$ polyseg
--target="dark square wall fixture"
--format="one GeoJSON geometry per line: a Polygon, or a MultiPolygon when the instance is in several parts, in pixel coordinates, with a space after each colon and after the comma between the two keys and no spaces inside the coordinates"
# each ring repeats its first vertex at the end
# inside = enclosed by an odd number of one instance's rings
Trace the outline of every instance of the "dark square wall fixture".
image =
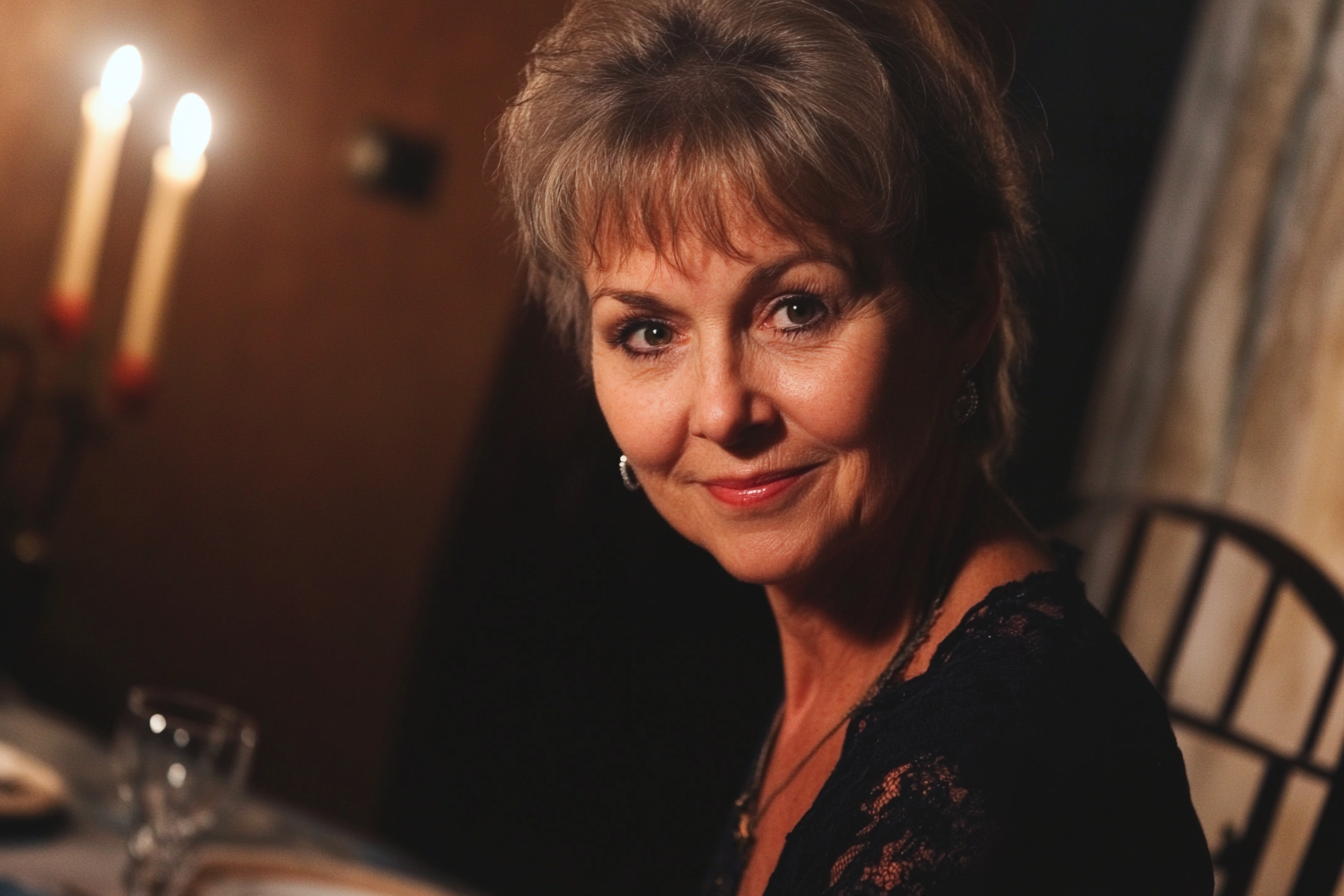
{"type": "Polygon", "coordinates": [[[346,147],[345,162],[348,176],[355,185],[372,195],[421,207],[431,201],[438,181],[443,152],[438,141],[428,135],[412,133],[389,123],[373,121],[359,128],[346,147]]]}

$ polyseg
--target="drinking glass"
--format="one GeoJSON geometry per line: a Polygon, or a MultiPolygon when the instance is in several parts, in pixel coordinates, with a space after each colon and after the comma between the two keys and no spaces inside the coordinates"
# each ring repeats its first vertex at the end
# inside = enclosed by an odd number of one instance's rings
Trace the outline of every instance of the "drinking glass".
{"type": "Polygon", "coordinates": [[[114,742],[114,758],[121,797],[130,803],[132,823],[127,846],[129,859],[124,878],[127,896],[159,896],[167,892],[186,852],[197,837],[212,827],[246,780],[256,742],[256,726],[252,719],[229,705],[182,690],[134,686],[129,692],[126,711],[117,727],[114,742]]]}

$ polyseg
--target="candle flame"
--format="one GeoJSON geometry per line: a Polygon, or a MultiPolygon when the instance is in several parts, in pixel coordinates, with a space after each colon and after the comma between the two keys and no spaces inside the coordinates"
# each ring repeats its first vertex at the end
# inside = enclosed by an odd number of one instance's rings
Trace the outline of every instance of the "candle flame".
{"type": "Polygon", "coordinates": [[[137,90],[141,81],[143,70],[142,58],[137,48],[132,45],[125,45],[116,50],[109,59],[104,69],[100,87],[103,99],[111,105],[120,105],[128,103],[137,90]]]}
{"type": "Polygon", "coordinates": [[[173,115],[170,128],[170,141],[174,154],[185,159],[196,159],[202,155],[210,139],[212,128],[212,122],[209,110],[203,99],[195,93],[188,93],[179,100],[173,115]]]}

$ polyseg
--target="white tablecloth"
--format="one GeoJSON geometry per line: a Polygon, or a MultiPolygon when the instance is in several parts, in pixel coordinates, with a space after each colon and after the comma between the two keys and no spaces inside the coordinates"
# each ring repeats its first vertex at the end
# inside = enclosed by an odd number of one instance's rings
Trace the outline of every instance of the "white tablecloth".
{"type": "MultiPolygon", "coordinates": [[[[23,700],[0,697],[0,739],[49,763],[64,776],[72,794],[74,807],[71,825],[57,836],[27,840],[0,839],[0,878],[59,896],[120,896],[127,823],[125,808],[117,798],[106,749],[99,741],[69,721],[23,700]]],[[[395,853],[292,808],[250,796],[239,803],[211,839],[218,842],[287,847],[405,873],[423,872],[395,853]]],[[[467,892],[448,887],[445,896],[467,892]]]]}

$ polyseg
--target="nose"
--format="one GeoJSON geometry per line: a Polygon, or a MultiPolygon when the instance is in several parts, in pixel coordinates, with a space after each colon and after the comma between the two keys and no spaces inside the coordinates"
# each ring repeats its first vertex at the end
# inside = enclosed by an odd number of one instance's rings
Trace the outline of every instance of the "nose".
{"type": "Polygon", "coordinates": [[[726,448],[739,447],[754,435],[768,431],[779,417],[759,369],[746,354],[741,346],[726,339],[712,344],[701,343],[697,351],[696,387],[690,417],[691,435],[710,440],[726,448]]]}

